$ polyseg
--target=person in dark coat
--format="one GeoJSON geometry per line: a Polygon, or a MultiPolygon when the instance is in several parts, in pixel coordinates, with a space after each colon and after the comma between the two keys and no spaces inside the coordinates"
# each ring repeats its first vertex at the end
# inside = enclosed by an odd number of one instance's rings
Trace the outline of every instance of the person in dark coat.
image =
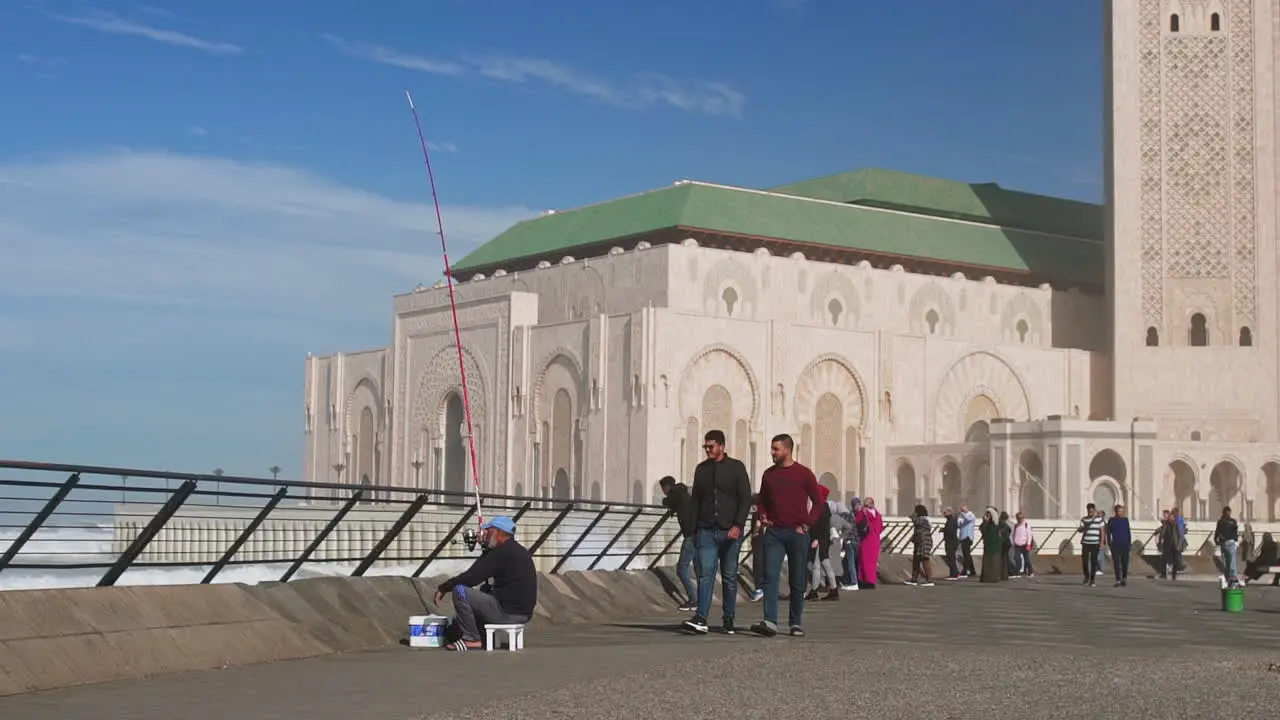
{"type": "Polygon", "coordinates": [[[989,508],[984,514],[979,529],[983,550],[980,578],[981,583],[997,583],[1001,581],[1001,568],[1005,562],[1001,537],[994,509],[989,508]]]}
{"type": "Polygon", "coordinates": [[[998,527],[1000,538],[1000,545],[1003,561],[1001,568],[1001,575],[1000,580],[1005,581],[1009,580],[1013,561],[1012,556],[1012,534],[1013,528],[1011,523],[1009,514],[1002,511],[999,516],[998,523],[998,527]]]}
{"type": "Polygon", "coordinates": [[[957,559],[960,547],[958,519],[950,507],[943,509],[944,522],[942,533],[944,549],[944,561],[948,570],[948,579],[958,579],[961,574],[957,559]]]}
{"type": "Polygon", "coordinates": [[[658,483],[664,495],[663,505],[675,514],[682,538],[682,542],[676,568],[677,577],[683,586],[687,600],[678,609],[687,612],[696,611],[696,589],[690,571],[696,557],[696,546],[694,540],[696,527],[690,493],[686,484],[677,482],[672,476],[665,476],[658,483]]]}

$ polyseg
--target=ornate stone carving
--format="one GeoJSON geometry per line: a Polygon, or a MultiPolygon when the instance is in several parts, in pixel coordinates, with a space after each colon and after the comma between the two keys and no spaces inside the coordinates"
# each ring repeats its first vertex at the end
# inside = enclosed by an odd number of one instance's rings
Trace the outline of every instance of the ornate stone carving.
{"type": "Polygon", "coordinates": [[[757,305],[757,287],[754,277],[746,266],[733,257],[726,257],[716,263],[707,273],[704,279],[703,296],[704,308],[709,315],[731,314],[735,317],[749,316],[757,305]],[[734,290],[730,302],[725,296],[729,289],[734,290]],[[733,308],[730,312],[726,306],[726,302],[733,308]]]}
{"type": "Polygon", "coordinates": [[[1231,108],[1229,93],[1227,39],[1224,34],[1167,33],[1164,40],[1165,130],[1165,179],[1164,234],[1169,278],[1230,278],[1230,146],[1229,119],[1231,108]]]}
{"type": "Polygon", "coordinates": [[[1145,325],[1161,328],[1163,317],[1163,266],[1162,223],[1163,196],[1162,65],[1162,40],[1164,17],[1162,0],[1140,0],[1139,37],[1140,68],[1139,73],[1140,114],[1141,198],[1140,202],[1141,282],[1142,311],[1145,325]]]}
{"type": "Polygon", "coordinates": [[[1001,314],[1001,329],[1003,338],[1019,343],[1032,341],[1041,338],[1043,330],[1043,314],[1039,304],[1025,293],[1019,293],[1006,303],[1001,314]],[[1025,328],[1019,326],[1019,321],[1026,322],[1025,328]]]}
{"type": "Polygon", "coordinates": [[[533,417],[541,420],[549,418],[549,410],[546,406],[548,399],[544,397],[544,384],[547,372],[553,364],[562,360],[567,367],[574,381],[574,388],[573,397],[576,401],[582,397],[583,384],[585,376],[582,363],[568,347],[560,346],[543,355],[537,365],[538,371],[532,396],[532,405],[533,417]]]}
{"type": "Polygon", "coordinates": [[[945,374],[940,382],[935,404],[933,434],[935,443],[962,442],[966,428],[962,427],[966,409],[976,388],[993,400],[1003,415],[1015,420],[1030,420],[1030,402],[1024,383],[1008,363],[989,351],[977,351],[960,358],[945,374]]]}
{"type": "MultiPolygon", "coordinates": [[[[410,337],[426,335],[446,330],[451,330],[453,325],[452,314],[447,304],[442,308],[437,308],[401,316],[401,330],[404,336],[410,337]]],[[[506,297],[504,296],[491,302],[474,305],[462,305],[458,307],[458,323],[462,329],[493,324],[504,316],[507,304],[506,297]]]]}
{"type": "MultiPolygon", "coordinates": [[[[447,395],[453,392],[461,393],[461,381],[457,360],[456,347],[445,347],[440,349],[430,358],[420,376],[413,404],[413,422],[415,427],[430,427],[432,434],[439,434],[438,424],[443,417],[447,395]]],[[[470,349],[463,346],[464,363],[467,373],[468,394],[474,427],[483,426],[488,406],[488,393],[486,389],[486,376],[479,361],[470,349]]]]}
{"type": "Polygon", "coordinates": [[[795,421],[801,423],[814,423],[816,403],[824,393],[833,393],[843,405],[844,413],[842,427],[854,426],[863,429],[868,415],[868,402],[865,384],[851,362],[840,356],[829,353],[812,361],[799,376],[793,396],[795,421]]]}
{"type": "Polygon", "coordinates": [[[931,280],[919,287],[913,295],[908,308],[908,324],[913,334],[926,334],[949,335],[955,331],[956,323],[956,312],[951,298],[941,286],[931,280]]]}
{"type": "Polygon", "coordinates": [[[861,305],[858,291],[851,279],[841,270],[834,270],[821,276],[816,282],[810,297],[810,313],[813,320],[825,326],[852,327],[857,325],[861,310],[861,305]]]}
{"type": "Polygon", "coordinates": [[[703,397],[707,389],[713,385],[722,385],[736,400],[749,400],[749,413],[739,415],[748,418],[752,426],[757,426],[760,401],[758,384],[746,361],[735,351],[727,347],[718,345],[705,348],[694,356],[681,375],[678,395],[681,421],[691,417],[701,417],[703,397]]]}
{"type": "Polygon", "coordinates": [[[1232,231],[1234,244],[1233,301],[1236,326],[1254,326],[1256,321],[1257,287],[1256,162],[1255,119],[1254,4],[1251,0],[1232,0],[1228,8],[1227,19],[1230,48],[1231,101],[1232,231]]]}

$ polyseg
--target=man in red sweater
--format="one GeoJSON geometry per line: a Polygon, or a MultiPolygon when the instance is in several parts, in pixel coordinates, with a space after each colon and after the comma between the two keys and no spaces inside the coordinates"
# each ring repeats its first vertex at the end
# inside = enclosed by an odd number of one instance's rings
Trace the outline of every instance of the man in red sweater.
{"type": "Polygon", "coordinates": [[[758,512],[760,521],[765,528],[763,540],[764,558],[764,578],[763,621],[752,626],[752,632],[771,638],[778,633],[777,623],[781,568],[784,557],[789,565],[789,618],[790,636],[804,637],[801,621],[806,587],[807,557],[810,544],[809,530],[819,519],[824,505],[817,480],[813,471],[793,459],[794,442],[791,436],[781,433],[771,440],[771,456],[775,464],[764,472],[758,496],[758,512]]]}

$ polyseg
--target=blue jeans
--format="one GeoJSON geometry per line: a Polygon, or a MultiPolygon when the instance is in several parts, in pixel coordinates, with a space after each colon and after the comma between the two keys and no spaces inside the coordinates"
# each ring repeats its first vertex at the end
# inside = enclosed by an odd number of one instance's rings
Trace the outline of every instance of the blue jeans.
{"type": "Polygon", "coordinates": [[[844,558],[843,556],[844,582],[846,585],[855,586],[858,584],[858,545],[846,539],[843,543],[844,558]]]}
{"type": "Polygon", "coordinates": [[[777,624],[781,572],[783,560],[787,561],[789,568],[789,626],[801,626],[806,587],[807,557],[810,545],[810,535],[796,532],[794,529],[771,527],[764,532],[765,565],[763,609],[765,621],[777,624]]]}
{"type": "Polygon", "coordinates": [[[742,538],[728,539],[727,531],[716,528],[699,528],[696,533],[695,538],[697,555],[696,559],[698,616],[705,619],[709,613],[714,591],[714,578],[718,567],[721,574],[723,598],[723,613],[726,618],[732,618],[735,614],[737,595],[739,555],[742,538]]]}
{"type": "Polygon", "coordinates": [[[682,542],[676,568],[677,577],[682,584],[687,597],[691,602],[696,596],[695,586],[690,573],[690,570],[696,559],[696,546],[694,537],[685,537],[682,542]]]}
{"type": "Polygon", "coordinates": [[[1227,578],[1234,578],[1239,576],[1237,555],[1238,549],[1238,542],[1234,540],[1227,540],[1222,543],[1221,550],[1223,560],[1224,576],[1227,578]]]}

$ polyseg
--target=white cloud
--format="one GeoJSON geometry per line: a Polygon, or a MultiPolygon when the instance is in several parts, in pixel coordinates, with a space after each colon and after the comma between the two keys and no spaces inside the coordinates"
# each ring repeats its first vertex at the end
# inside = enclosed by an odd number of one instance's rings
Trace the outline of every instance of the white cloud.
{"type": "Polygon", "coordinates": [[[541,58],[498,56],[468,56],[456,61],[418,56],[380,45],[346,40],[332,35],[324,35],[324,39],[343,53],[369,61],[422,72],[451,76],[476,75],[503,83],[522,85],[539,83],[616,107],[640,109],[665,106],[688,112],[735,117],[741,116],[747,97],[728,83],[681,80],[657,74],[639,74],[620,82],[597,76],[556,61],[541,58]]]}
{"type": "Polygon", "coordinates": [[[193,49],[212,54],[240,54],[244,49],[240,46],[226,42],[208,40],[177,31],[160,28],[124,19],[110,13],[96,11],[83,16],[50,15],[52,19],[62,23],[80,26],[99,32],[110,34],[140,37],[164,44],[193,49]]]}
{"type": "Polygon", "coordinates": [[[447,142],[440,142],[428,141],[428,150],[451,154],[458,152],[458,148],[455,143],[447,142]]]}
{"type": "MultiPolygon", "coordinates": [[[[351,187],[296,167],[160,152],[120,150],[34,162],[0,162],[0,389],[7,405],[0,415],[0,456],[30,456],[170,468],[263,468],[275,463],[298,468],[303,360],[307,352],[325,353],[383,345],[390,341],[391,295],[440,278],[439,245],[431,202],[410,202],[351,187]]],[[[537,215],[525,207],[444,207],[450,251],[458,258],[519,219],[537,215]]]]}
{"type": "Polygon", "coordinates": [[[189,126],[185,132],[189,135],[199,137],[208,136],[208,130],[200,126],[189,126]]]}
{"type": "MultiPolygon", "coordinates": [[[[385,310],[391,294],[440,277],[433,209],[427,204],[401,201],[346,186],[293,167],[167,153],[120,150],[96,155],[63,158],[47,162],[0,165],[0,258],[0,297],[185,306],[215,312],[254,310],[320,320],[371,319],[370,311],[385,310]]],[[[524,207],[449,207],[444,212],[447,236],[457,257],[522,218],[536,214],[524,207]]]]}

